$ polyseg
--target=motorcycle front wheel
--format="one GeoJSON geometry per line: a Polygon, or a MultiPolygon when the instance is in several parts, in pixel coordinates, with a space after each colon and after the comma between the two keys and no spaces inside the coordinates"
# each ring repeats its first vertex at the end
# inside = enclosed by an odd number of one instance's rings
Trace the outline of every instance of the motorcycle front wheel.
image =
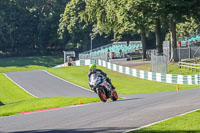
{"type": "Polygon", "coordinates": [[[114,90],[113,89],[111,96],[111,100],[113,101],[117,101],[118,97],[118,95],[116,91],[114,90]]]}
{"type": "Polygon", "coordinates": [[[99,90],[98,88],[97,93],[99,97],[102,102],[106,102],[107,100],[106,93],[104,89],[105,88],[99,87],[99,90]]]}

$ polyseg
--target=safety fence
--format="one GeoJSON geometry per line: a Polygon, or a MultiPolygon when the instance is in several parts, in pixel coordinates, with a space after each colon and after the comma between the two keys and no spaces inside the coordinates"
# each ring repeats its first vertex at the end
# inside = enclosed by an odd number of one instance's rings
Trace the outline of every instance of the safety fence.
{"type": "Polygon", "coordinates": [[[152,50],[151,57],[151,67],[150,68],[151,72],[164,73],[166,74],[167,72],[167,66],[168,60],[167,56],[163,55],[157,55],[155,51],[152,50]]]}
{"type": "Polygon", "coordinates": [[[86,65],[95,64],[102,66],[114,71],[122,73],[135,77],[148,80],[167,83],[177,84],[198,85],[200,84],[200,74],[192,75],[182,75],[168,74],[152,72],[142,71],[144,70],[139,70],[128,67],[122,66],[101,60],[91,60],[87,59],[89,60],[82,60],[76,61],[72,63],[75,66],[82,66],[86,65]]]}
{"type": "Polygon", "coordinates": [[[196,64],[184,62],[178,62],[179,69],[180,68],[184,68],[190,70],[192,70],[193,73],[193,68],[197,73],[197,70],[200,71],[200,64],[196,64]]]}

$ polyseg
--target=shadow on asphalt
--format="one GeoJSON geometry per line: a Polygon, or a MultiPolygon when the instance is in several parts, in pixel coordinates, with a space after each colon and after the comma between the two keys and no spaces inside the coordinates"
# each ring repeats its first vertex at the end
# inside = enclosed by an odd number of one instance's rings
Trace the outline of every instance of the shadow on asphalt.
{"type": "Polygon", "coordinates": [[[148,130],[143,130],[139,131],[135,131],[133,132],[133,131],[129,133],[198,133],[200,132],[200,130],[191,130],[193,131],[187,130],[173,130],[169,131],[155,130],[150,131],[148,130]]]}
{"type": "Polygon", "coordinates": [[[118,127],[101,127],[97,128],[87,128],[73,129],[69,129],[63,130],[65,129],[61,130],[63,129],[59,130],[53,129],[41,130],[43,129],[39,130],[34,130],[26,131],[10,132],[13,133],[104,133],[111,132],[109,133],[121,132],[126,131],[134,128],[132,127],[126,127],[122,128],[118,127]]]}
{"type": "Polygon", "coordinates": [[[126,101],[137,100],[142,98],[126,98],[128,99],[123,99],[117,100],[117,102],[121,102],[126,101]]]}
{"type": "MultiPolygon", "coordinates": [[[[14,133],[104,133],[108,132],[112,133],[117,132],[123,132],[124,130],[127,131],[131,129],[134,129],[134,127],[119,128],[113,127],[105,127],[107,128],[100,127],[102,128],[88,129],[75,129],[59,130],[54,129],[46,130],[35,130],[27,131],[11,132],[14,133]]],[[[148,130],[143,130],[139,131],[133,131],[129,133],[199,133],[200,131],[200,130],[191,130],[193,131],[185,130],[175,130],[167,131],[155,130],[149,131],[151,130],[146,131],[148,130]]]]}

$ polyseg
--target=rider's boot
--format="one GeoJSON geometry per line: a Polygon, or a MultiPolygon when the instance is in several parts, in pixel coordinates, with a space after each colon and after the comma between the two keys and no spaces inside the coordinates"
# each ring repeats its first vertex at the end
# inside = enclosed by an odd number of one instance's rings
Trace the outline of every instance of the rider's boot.
{"type": "Polygon", "coordinates": [[[111,83],[111,87],[114,91],[115,88],[111,83]]]}
{"type": "Polygon", "coordinates": [[[94,87],[91,89],[96,93],[97,93],[96,90],[96,88],[94,87]]]}
{"type": "Polygon", "coordinates": [[[116,89],[115,88],[111,82],[111,80],[112,79],[108,78],[105,80],[110,84],[112,89],[116,89]]]}

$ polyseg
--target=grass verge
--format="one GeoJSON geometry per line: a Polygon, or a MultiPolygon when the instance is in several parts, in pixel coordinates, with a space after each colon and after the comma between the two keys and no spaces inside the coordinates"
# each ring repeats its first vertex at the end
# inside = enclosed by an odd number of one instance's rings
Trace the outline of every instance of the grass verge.
{"type": "MultiPolygon", "coordinates": [[[[112,80],[112,82],[116,88],[117,92],[120,94],[124,94],[126,95],[131,94],[135,94],[154,93],[161,92],[176,91],[176,84],[170,84],[153,81],[146,80],[133,77],[127,75],[112,71],[106,68],[98,66],[98,67],[108,74],[108,78],[109,76],[112,80]]],[[[57,69],[49,70],[49,72],[66,80],[84,87],[87,88],[89,88],[88,81],[88,77],[87,77],[89,70],[88,71],[88,66],[75,66],[70,67],[57,69]]],[[[199,86],[195,85],[180,85],[180,90],[184,90],[189,89],[199,88],[199,86]]]]}
{"type": "Polygon", "coordinates": [[[19,102],[21,101],[33,99],[34,97],[30,95],[16,85],[11,81],[9,79],[8,80],[6,76],[1,73],[0,74],[0,103],[3,104],[7,104],[15,102],[19,102]]]}
{"type": "Polygon", "coordinates": [[[147,127],[137,131],[133,131],[132,133],[200,133],[200,110],[181,116],[178,116],[170,119],[166,121],[161,122],[157,124],[153,125],[149,127],[147,127]]]}
{"type": "Polygon", "coordinates": [[[22,71],[37,70],[41,70],[50,68],[58,64],[64,63],[62,57],[45,56],[41,56],[39,57],[28,57],[8,58],[0,59],[0,116],[4,116],[11,115],[19,114],[20,112],[24,112],[37,110],[67,106],[74,105],[78,104],[78,100],[81,99],[82,104],[87,103],[96,102],[100,101],[98,97],[91,98],[89,97],[56,97],[40,98],[36,98],[30,95],[20,88],[6,77],[6,76],[1,73],[4,72],[9,72],[22,71]]]}
{"type": "Polygon", "coordinates": [[[191,68],[189,71],[189,69],[181,68],[178,67],[178,63],[169,63],[168,66],[168,73],[171,74],[187,75],[191,75],[200,74],[199,70],[196,71],[198,72],[195,72],[194,68],[192,72],[191,68]]]}
{"type": "Polygon", "coordinates": [[[18,113],[23,112],[38,110],[52,108],[60,107],[65,106],[77,105],[80,98],[82,104],[101,101],[100,100],[98,97],[56,97],[40,98],[36,98],[30,95],[24,91],[16,85],[13,82],[6,78],[6,76],[1,73],[0,74],[0,116],[4,116],[20,114],[18,113]]]}
{"type": "MultiPolygon", "coordinates": [[[[191,75],[200,74],[199,70],[198,69],[196,73],[194,69],[193,68],[193,72],[190,68],[190,71],[187,67],[186,69],[184,68],[180,68],[178,67],[178,63],[172,62],[168,64],[168,74],[172,74],[183,75],[191,75]]],[[[150,71],[150,64],[142,64],[144,65],[132,66],[132,68],[146,71],[150,71]]]]}
{"type": "Polygon", "coordinates": [[[22,71],[37,70],[41,70],[49,68],[59,64],[63,63],[63,57],[59,56],[38,56],[34,57],[22,57],[10,58],[6,58],[0,59],[0,73],[22,71]]]}
{"type": "Polygon", "coordinates": [[[19,114],[21,112],[25,112],[37,110],[53,108],[66,106],[77,105],[79,100],[81,100],[82,105],[83,104],[95,102],[99,102],[101,100],[97,97],[48,97],[46,98],[36,98],[24,101],[8,104],[0,106],[0,116],[4,116],[13,115],[19,114]]]}

